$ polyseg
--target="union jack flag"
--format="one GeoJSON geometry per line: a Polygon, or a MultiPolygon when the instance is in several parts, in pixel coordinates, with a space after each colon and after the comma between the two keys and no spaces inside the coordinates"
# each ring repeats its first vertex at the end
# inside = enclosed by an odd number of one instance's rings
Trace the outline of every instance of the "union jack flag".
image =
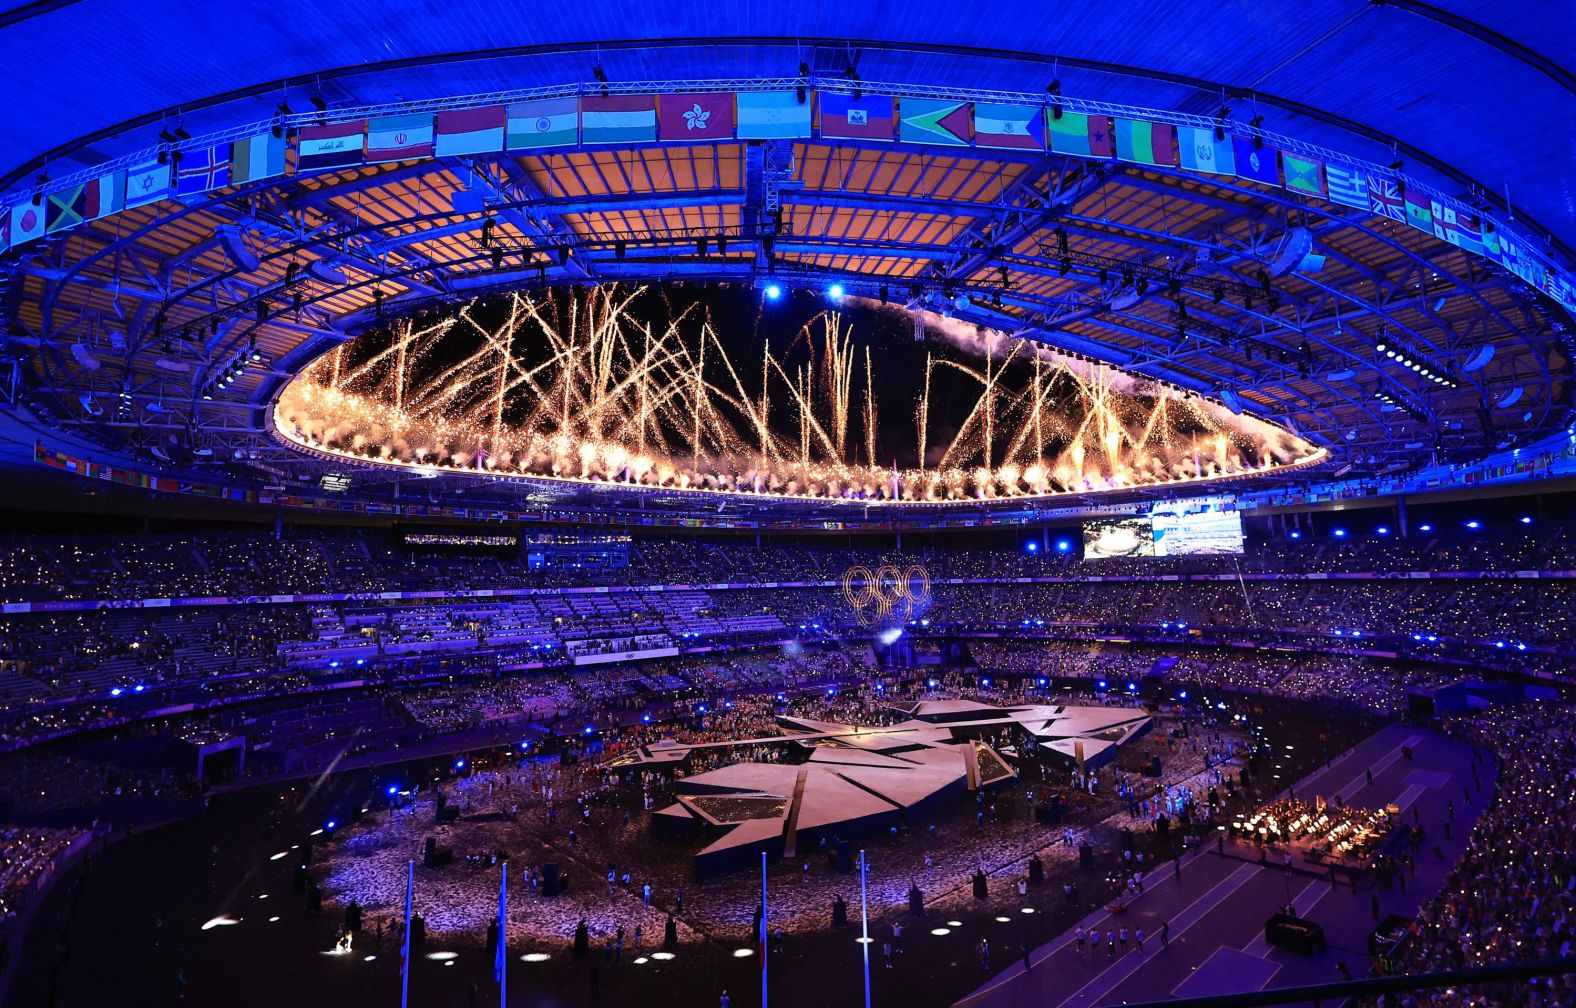
{"type": "Polygon", "coordinates": [[[1374,214],[1398,221],[1406,221],[1406,210],[1404,198],[1401,189],[1394,180],[1373,176],[1368,179],[1370,209],[1374,214]]]}

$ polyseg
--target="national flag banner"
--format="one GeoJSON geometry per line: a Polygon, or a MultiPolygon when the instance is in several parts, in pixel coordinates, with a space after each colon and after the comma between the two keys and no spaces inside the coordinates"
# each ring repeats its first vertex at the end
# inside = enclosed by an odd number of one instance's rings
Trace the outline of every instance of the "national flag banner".
{"type": "Polygon", "coordinates": [[[974,106],[974,137],[976,146],[993,148],[1039,150],[1045,150],[1045,125],[1044,112],[1042,106],[1032,105],[976,102],[974,106]]]}
{"type": "Polygon", "coordinates": [[[1229,175],[1235,173],[1235,158],[1230,136],[1213,128],[1205,127],[1177,127],[1180,167],[1186,170],[1229,175]]]}
{"type": "Polygon", "coordinates": [[[968,146],[973,135],[972,103],[913,98],[900,99],[899,137],[905,143],[922,143],[953,146],[968,146]]]}
{"type": "Polygon", "coordinates": [[[1497,262],[1500,261],[1501,254],[1500,237],[1493,222],[1487,219],[1481,219],[1481,234],[1482,254],[1497,262]]]}
{"type": "Polygon", "coordinates": [[[7,247],[14,248],[43,237],[46,232],[46,210],[42,204],[36,205],[29,200],[10,209],[9,220],[10,226],[7,247]]]}
{"type": "Polygon", "coordinates": [[[10,248],[10,211],[0,210],[0,254],[10,248]]]}
{"type": "Polygon", "coordinates": [[[739,93],[736,97],[736,134],[739,139],[779,139],[809,137],[812,131],[812,106],[807,91],[802,102],[797,91],[758,91],[739,93]]]}
{"type": "Polygon", "coordinates": [[[582,139],[584,143],[654,142],[657,136],[656,111],[654,97],[649,95],[623,95],[619,96],[583,96],[580,100],[582,139]]]}
{"type": "Polygon", "coordinates": [[[734,139],[734,94],[711,92],[657,96],[658,139],[665,141],[684,141],[701,142],[734,139]]]}
{"type": "Polygon", "coordinates": [[[1115,154],[1115,144],[1111,128],[1111,119],[1105,116],[1081,114],[1063,111],[1059,118],[1053,109],[1046,111],[1049,148],[1054,153],[1072,156],[1094,158],[1112,158],[1115,154]]]}
{"type": "Polygon", "coordinates": [[[1394,180],[1373,176],[1369,176],[1369,209],[1376,215],[1403,222],[1406,218],[1405,204],[1398,185],[1394,180]]]}
{"type": "Polygon", "coordinates": [[[346,122],[320,126],[303,126],[298,133],[296,172],[300,173],[363,164],[365,159],[364,146],[367,120],[355,120],[346,122]]]}
{"type": "Polygon", "coordinates": [[[1235,165],[1234,174],[1238,177],[1279,187],[1281,183],[1276,149],[1251,137],[1233,136],[1233,145],[1235,165]]]}
{"type": "Polygon", "coordinates": [[[372,118],[368,123],[366,146],[366,160],[370,163],[430,158],[434,153],[434,116],[428,113],[413,113],[372,118]]]}
{"type": "Polygon", "coordinates": [[[1414,191],[1408,190],[1403,184],[1402,191],[1407,224],[1426,233],[1433,234],[1433,217],[1431,207],[1431,201],[1426,197],[1414,191]]]}
{"type": "Polygon", "coordinates": [[[1323,162],[1317,159],[1293,154],[1283,150],[1280,155],[1281,161],[1281,170],[1285,188],[1289,190],[1320,197],[1326,196],[1323,162]]]}
{"type": "Polygon", "coordinates": [[[129,208],[144,205],[170,197],[173,189],[173,179],[170,165],[166,163],[149,162],[129,169],[125,178],[125,192],[124,205],[129,208]]]}
{"type": "Polygon", "coordinates": [[[1325,176],[1327,188],[1327,198],[1333,202],[1349,207],[1364,210],[1370,210],[1368,182],[1367,174],[1361,170],[1327,162],[1325,166],[1325,176]]]}
{"type": "Polygon", "coordinates": [[[1459,245],[1459,235],[1456,212],[1453,207],[1436,200],[1430,200],[1429,207],[1432,223],[1432,231],[1435,236],[1453,245],[1459,245]]]}
{"type": "Polygon", "coordinates": [[[45,229],[47,233],[53,233],[71,228],[81,224],[87,219],[88,199],[87,185],[83,185],[48,194],[45,204],[45,229]]]}
{"type": "Polygon", "coordinates": [[[435,125],[435,154],[440,157],[502,152],[504,146],[506,111],[503,105],[479,108],[438,112],[435,125]]]}
{"type": "Polygon", "coordinates": [[[175,191],[177,196],[197,195],[228,186],[230,182],[230,143],[184,151],[176,168],[175,191]]]}
{"type": "Polygon", "coordinates": [[[241,183],[271,178],[285,174],[287,142],[282,135],[276,137],[271,131],[234,141],[231,145],[231,183],[241,183]]]}
{"type": "Polygon", "coordinates": [[[1116,139],[1117,159],[1140,164],[1174,167],[1178,165],[1178,153],[1175,129],[1172,125],[1132,119],[1117,118],[1112,121],[1116,139]]]}
{"type": "Polygon", "coordinates": [[[579,139],[579,106],[575,98],[555,98],[514,103],[506,106],[505,151],[577,145],[579,139]]]}
{"type": "Polygon", "coordinates": [[[97,178],[87,183],[87,218],[91,220],[108,216],[121,210],[124,205],[125,173],[116,171],[97,178]]]}
{"type": "Polygon", "coordinates": [[[823,137],[892,141],[895,137],[896,125],[896,102],[893,97],[880,95],[863,95],[857,98],[851,95],[834,92],[817,92],[820,109],[820,132],[823,137]]]}
{"type": "Polygon", "coordinates": [[[1487,255],[1487,247],[1484,240],[1482,219],[1477,213],[1463,209],[1455,209],[1456,244],[1465,251],[1478,255],[1487,255]]]}

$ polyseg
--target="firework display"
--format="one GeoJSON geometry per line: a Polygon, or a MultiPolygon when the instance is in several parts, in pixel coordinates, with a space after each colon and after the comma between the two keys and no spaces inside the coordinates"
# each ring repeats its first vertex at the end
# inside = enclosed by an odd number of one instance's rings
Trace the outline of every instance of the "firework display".
{"type": "Polygon", "coordinates": [[[365,463],[692,491],[880,503],[962,502],[1081,493],[1241,476],[1321,461],[1326,452],[1274,424],[1233,413],[1210,401],[1055,352],[1043,345],[924,316],[933,338],[913,365],[855,339],[857,305],[817,313],[775,353],[769,339],[744,351],[701,302],[675,307],[637,286],[606,285],[581,292],[513,293],[483,311],[475,303],[439,319],[406,320],[346,344],[315,361],[285,387],[273,410],[278,432],[298,447],[365,463]],[[890,366],[920,377],[912,401],[893,401],[902,382],[890,366]]]}

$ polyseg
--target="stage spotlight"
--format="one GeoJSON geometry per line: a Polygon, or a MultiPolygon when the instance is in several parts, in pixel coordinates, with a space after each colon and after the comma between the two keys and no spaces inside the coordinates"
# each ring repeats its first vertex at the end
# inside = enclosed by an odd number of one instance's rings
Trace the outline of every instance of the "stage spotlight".
{"type": "Polygon", "coordinates": [[[1336,528],[1331,531],[1333,535],[1338,538],[1343,538],[1347,535],[1347,531],[1343,528],[1336,528]]]}
{"type": "Polygon", "coordinates": [[[764,293],[766,298],[771,301],[779,300],[782,297],[783,291],[782,287],[776,283],[769,283],[764,289],[764,293]]]}
{"type": "Polygon", "coordinates": [[[1390,529],[1386,526],[1380,526],[1375,529],[1377,535],[1386,536],[1390,534],[1390,529]]]}
{"type": "Polygon", "coordinates": [[[1039,543],[1030,539],[1025,545],[1026,551],[1030,553],[1037,553],[1039,549],[1039,543]]]}
{"type": "Polygon", "coordinates": [[[845,296],[845,290],[842,284],[838,283],[832,283],[827,290],[828,297],[834,301],[839,301],[845,296]]]}
{"type": "Polygon", "coordinates": [[[1529,525],[1533,524],[1533,518],[1530,516],[1522,516],[1519,520],[1520,523],[1524,525],[1529,525]]]}
{"type": "Polygon", "coordinates": [[[454,766],[453,764],[455,770],[462,770],[466,767],[466,762],[463,758],[455,761],[454,766]]]}
{"type": "Polygon", "coordinates": [[[1464,522],[1466,529],[1475,531],[1481,529],[1481,522],[1475,519],[1464,522]]]}
{"type": "Polygon", "coordinates": [[[1066,539],[1059,539],[1056,543],[1056,548],[1059,553],[1067,553],[1071,551],[1072,547],[1071,541],[1066,539]]]}
{"type": "Polygon", "coordinates": [[[1432,532],[1433,528],[1431,524],[1422,524],[1418,526],[1419,531],[1426,532],[1432,532]]]}

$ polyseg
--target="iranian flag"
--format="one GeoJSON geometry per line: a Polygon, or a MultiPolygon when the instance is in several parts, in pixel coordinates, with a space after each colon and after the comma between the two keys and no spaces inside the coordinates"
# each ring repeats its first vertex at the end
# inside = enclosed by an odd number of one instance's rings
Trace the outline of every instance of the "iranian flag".
{"type": "Polygon", "coordinates": [[[434,122],[431,114],[419,113],[374,118],[369,121],[366,148],[368,162],[378,162],[426,158],[434,155],[434,122]]]}

